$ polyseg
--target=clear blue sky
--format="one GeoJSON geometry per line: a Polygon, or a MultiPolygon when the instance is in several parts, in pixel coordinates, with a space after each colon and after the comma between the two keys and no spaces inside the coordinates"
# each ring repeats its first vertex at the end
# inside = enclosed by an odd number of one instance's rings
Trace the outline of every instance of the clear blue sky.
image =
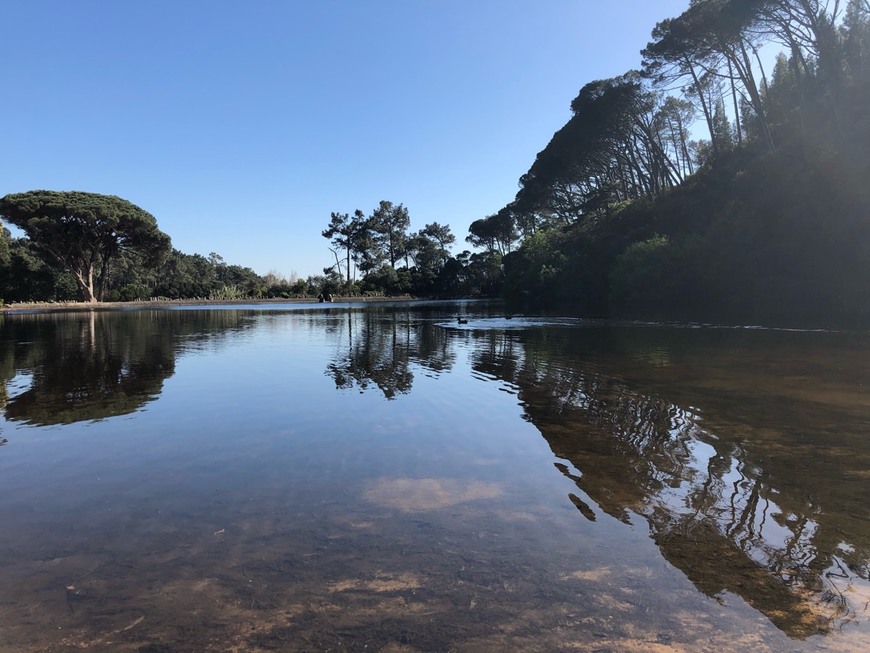
{"type": "Polygon", "coordinates": [[[122,196],[152,213],[178,249],[187,253],[219,253],[230,263],[305,277],[332,263],[322,232],[332,211],[369,213],[382,198],[408,207],[413,231],[432,221],[450,224],[461,252],[469,223],[496,211],[514,198],[518,179],[569,116],[569,103],[585,83],[635,69],[655,23],[685,11],[689,0],[236,0],[2,0],[4,33],[0,40],[3,148],[0,164],[0,195],[36,189],[79,190],[122,196]]]}

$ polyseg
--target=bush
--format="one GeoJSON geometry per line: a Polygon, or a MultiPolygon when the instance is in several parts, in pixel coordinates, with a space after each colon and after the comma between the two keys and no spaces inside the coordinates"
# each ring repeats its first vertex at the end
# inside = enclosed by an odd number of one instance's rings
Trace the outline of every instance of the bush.
{"type": "Polygon", "coordinates": [[[233,300],[243,298],[245,295],[243,291],[236,285],[223,285],[211,292],[209,299],[215,300],[233,300]]]}
{"type": "Polygon", "coordinates": [[[648,307],[660,298],[663,290],[667,285],[673,270],[673,247],[668,236],[655,235],[651,238],[630,244],[614,261],[609,274],[611,304],[617,307],[633,308],[648,307]]]}
{"type": "Polygon", "coordinates": [[[140,301],[149,297],[150,295],[150,289],[142,284],[136,283],[131,283],[122,287],[119,292],[119,300],[124,302],[133,301],[140,301]]]}

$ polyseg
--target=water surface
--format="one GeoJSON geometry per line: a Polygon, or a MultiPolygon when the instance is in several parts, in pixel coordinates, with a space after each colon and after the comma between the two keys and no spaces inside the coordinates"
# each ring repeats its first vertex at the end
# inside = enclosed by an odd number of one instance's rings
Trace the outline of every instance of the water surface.
{"type": "Polygon", "coordinates": [[[463,303],[195,308],[0,317],[0,651],[499,651],[870,650],[870,440],[870,336],[864,333],[605,323],[562,318],[509,318],[489,303],[463,303]]]}

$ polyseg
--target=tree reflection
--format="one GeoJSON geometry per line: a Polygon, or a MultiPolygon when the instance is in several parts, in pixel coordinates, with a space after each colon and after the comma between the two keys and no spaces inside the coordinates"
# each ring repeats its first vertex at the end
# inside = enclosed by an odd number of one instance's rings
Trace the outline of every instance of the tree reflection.
{"type": "Polygon", "coordinates": [[[4,317],[0,326],[0,340],[4,345],[0,365],[0,404],[8,420],[35,425],[65,424],[132,413],[159,396],[164,381],[174,373],[176,356],[180,348],[196,347],[216,332],[239,327],[239,314],[229,311],[132,311],[121,313],[95,312],[71,314],[52,314],[4,317]],[[17,377],[20,386],[9,397],[8,384],[17,377]]]}
{"type": "MultiPolygon", "coordinates": [[[[747,438],[746,426],[733,417],[735,411],[752,411],[752,407],[727,404],[724,399],[708,401],[702,392],[658,384],[625,382],[620,370],[606,368],[597,352],[614,344],[579,338],[576,331],[559,334],[553,330],[516,333],[482,332],[474,358],[474,369],[516,385],[528,418],[537,426],[560,462],[555,467],[579,489],[568,497],[586,519],[596,520],[598,510],[628,523],[634,514],[643,517],[664,557],[682,572],[707,596],[719,598],[736,593],[792,638],[802,638],[827,632],[837,623],[853,618],[863,607],[850,604],[846,590],[852,579],[868,579],[868,521],[853,517],[866,509],[864,498],[843,497],[853,485],[835,481],[839,478],[860,478],[866,467],[867,447],[830,446],[824,460],[803,460],[801,449],[810,441],[823,442],[830,427],[806,411],[803,433],[768,432],[747,438]],[[690,406],[703,405],[703,421],[697,408],[684,408],[667,400],[668,391],[687,398],[690,406]],[[835,458],[836,475],[831,474],[829,455],[835,458]]],[[[650,366],[669,364],[660,351],[650,366]]]]}
{"type": "MultiPolygon", "coordinates": [[[[841,397],[829,389],[824,403],[812,393],[796,396],[790,387],[770,387],[770,378],[740,371],[761,363],[774,344],[755,334],[737,344],[753,344],[744,359],[733,343],[710,343],[681,332],[673,343],[642,332],[551,327],[507,330],[467,329],[458,334],[439,326],[451,317],[404,308],[371,307],[365,310],[329,309],[326,332],[335,348],[325,370],[338,389],[380,392],[391,400],[410,392],[418,375],[438,375],[454,367],[457,346],[472,347],[472,367],[480,378],[503,380],[515,388],[527,419],[539,429],[557,459],[556,469],[573,483],[567,499],[583,519],[599,523],[609,516],[626,523],[645,523],[662,556],[708,597],[739,596],[792,638],[823,634],[862,610],[849,597],[849,583],[870,579],[870,524],[867,493],[855,493],[870,468],[870,448],[864,438],[868,415],[864,395],[841,397]]],[[[210,310],[4,317],[0,326],[0,387],[6,418],[32,424],[58,424],[131,413],[159,396],[180,352],[215,345],[221,335],[250,327],[244,312],[210,310]]],[[[814,362],[812,350],[803,347],[801,361],[819,368],[804,378],[820,378],[819,370],[833,369],[830,361],[814,362]]],[[[843,363],[842,372],[855,387],[867,387],[870,380],[843,363]]],[[[803,372],[796,368],[790,376],[801,380],[803,372]]]]}
{"type": "Polygon", "coordinates": [[[415,367],[428,374],[438,374],[452,368],[455,356],[448,344],[445,331],[431,322],[416,319],[410,310],[369,309],[364,311],[348,310],[340,317],[335,328],[337,351],[326,367],[326,374],[334,379],[337,388],[346,390],[356,388],[362,393],[374,386],[388,399],[395,399],[397,395],[410,393],[413,384],[415,367]]]}

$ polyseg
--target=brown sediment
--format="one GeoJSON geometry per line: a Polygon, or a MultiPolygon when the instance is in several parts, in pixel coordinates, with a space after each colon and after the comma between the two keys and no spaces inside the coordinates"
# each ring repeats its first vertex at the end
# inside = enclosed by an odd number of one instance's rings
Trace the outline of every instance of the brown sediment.
{"type": "MultiPolygon", "coordinates": [[[[373,515],[368,523],[337,515],[313,521],[273,523],[271,509],[230,527],[182,537],[174,546],[161,548],[150,524],[143,525],[143,554],[105,554],[120,547],[110,545],[86,554],[53,557],[26,569],[11,564],[0,598],[0,653],[91,651],[97,653],[160,652],[373,651],[615,651],[667,653],[730,650],[781,651],[816,647],[810,639],[773,643],[765,633],[765,617],[757,613],[732,624],[728,606],[705,601],[692,589],[661,592],[654,608],[648,601],[658,582],[656,569],[642,565],[589,564],[585,567],[563,567],[558,559],[516,557],[516,549],[525,545],[476,531],[491,504],[486,501],[457,517],[449,534],[428,527],[426,536],[406,531],[418,523],[413,517],[394,520],[373,515]]],[[[863,651],[870,641],[856,629],[828,643],[840,651],[863,651]]],[[[456,494],[472,502],[481,496],[459,484],[456,494]]],[[[731,594],[722,601],[740,603],[731,594]]]]}

